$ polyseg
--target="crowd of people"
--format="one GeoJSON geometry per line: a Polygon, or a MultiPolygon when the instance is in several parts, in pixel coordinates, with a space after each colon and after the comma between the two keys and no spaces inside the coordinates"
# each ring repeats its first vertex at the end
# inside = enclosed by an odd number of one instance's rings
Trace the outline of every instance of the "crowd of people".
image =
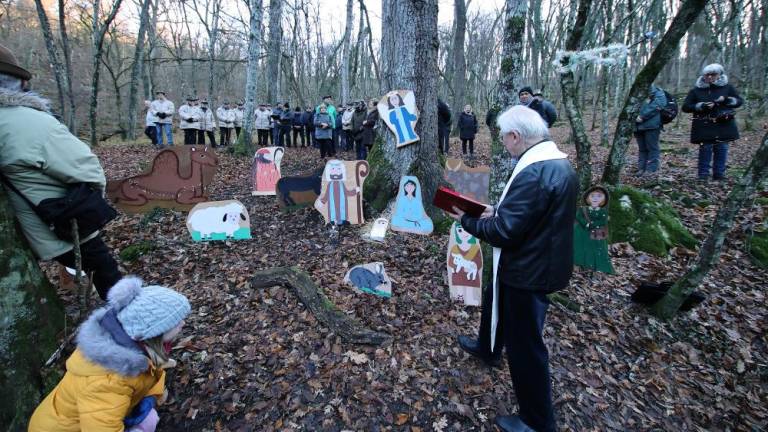
{"type": "MultiPolygon", "coordinates": [[[[549,128],[557,117],[554,107],[528,86],[520,90],[520,104],[485,117],[499,128],[502,145],[517,162],[498,203],[487,206],[480,217],[471,217],[455,207],[451,215],[466,231],[493,247],[493,284],[483,291],[479,335],[459,337],[459,347],[493,367],[499,366],[503,347],[519,406],[518,416],[498,416],[494,423],[504,431],[555,431],[556,426],[547,349],[542,336],[549,300],[546,294],[567,288],[573,269],[573,245],[578,179],[567,157],[550,138],[549,128]]],[[[29,431],[64,430],[154,430],[159,418],[154,406],[164,400],[165,369],[174,365],[169,351],[192,307],[184,296],[164,287],[146,286],[137,278],[123,278],[111,253],[97,231],[79,242],[83,270],[93,275],[93,283],[106,305],[92,313],[77,334],[77,348],[67,362],[67,373],[32,415],[29,431]]],[[[38,206],[43,200],[63,198],[74,185],[85,184],[102,193],[106,183],[101,163],[91,150],[50,114],[48,101],[28,90],[31,73],[20,66],[10,50],[0,45],[0,180],[13,191],[7,194],[23,233],[37,257],[74,267],[74,243],[58,236],[41,219],[38,206]]],[[[259,145],[318,146],[322,157],[333,156],[337,149],[356,150],[358,159],[365,159],[368,148],[373,144],[378,116],[375,101],[349,103],[337,108],[329,95],[317,107],[291,107],[287,104],[259,105],[254,120],[259,145]]],[[[706,65],[681,107],[692,115],[691,142],[699,145],[698,179],[724,180],[729,143],[739,138],[734,112],[743,102],[719,64],[706,65]]],[[[225,103],[213,114],[206,101],[190,97],[178,111],[162,91],[147,106],[147,134],[156,146],[173,145],[173,119],[177,114],[186,144],[204,144],[206,138],[215,146],[214,129],[220,129],[220,145],[228,145],[243,127],[243,103],[225,103]]],[[[659,132],[669,119],[672,98],[659,87],[651,86],[635,120],[639,148],[638,175],[654,174],[659,168],[659,132]]],[[[463,151],[473,153],[478,124],[471,106],[467,105],[457,120],[463,151]]],[[[447,105],[438,100],[440,150],[447,153],[451,117],[447,105]]]]}

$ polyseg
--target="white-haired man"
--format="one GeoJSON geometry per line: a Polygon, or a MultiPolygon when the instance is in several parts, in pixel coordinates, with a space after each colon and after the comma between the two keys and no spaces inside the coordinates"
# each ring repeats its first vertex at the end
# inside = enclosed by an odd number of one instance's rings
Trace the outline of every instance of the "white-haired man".
{"type": "MultiPolygon", "coordinates": [[[[58,238],[40,218],[26,200],[36,206],[45,199],[64,197],[69,188],[78,183],[86,183],[97,189],[104,190],[106,182],[103,170],[98,159],[86,144],[74,136],[50,114],[48,101],[40,96],[26,90],[31,74],[20,66],[11,52],[0,44],[0,177],[2,184],[9,189],[8,196],[22,230],[36,256],[44,260],[53,259],[66,266],[75,268],[75,260],[72,243],[58,238]]],[[[97,231],[81,241],[82,266],[86,272],[94,272],[93,282],[101,298],[106,300],[108,291],[121,277],[118,265],[97,231]]]]}
{"type": "Polygon", "coordinates": [[[575,215],[578,184],[576,175],[567,158],[548,137],[547,125],[537,112],[523,106],[514,106],[500,115],[497,120],[505,147],[517,163],[495,209],[489,206],[480,218],[471,217],[455,207],[453,217],[459,221],[466,231],[493,246],[493,280],[492,299],[484,300],[484,309],[491,309],[489,324],[484,329],[482,324],[480,341],[487,340],[491,347],[483,347],[474,339],[459,337],[460,346],[471,354],[487,360],[488,353],[500,353],[502,342],[507,351],[508,364],[519,406],[519,416],[497,416],[495,424],[505,431],[528,431],[547,432],[555,430],[547,349],[541,337],[548,304],[547,294],[567,287],[572,273],[573,226],[575,215]]]}

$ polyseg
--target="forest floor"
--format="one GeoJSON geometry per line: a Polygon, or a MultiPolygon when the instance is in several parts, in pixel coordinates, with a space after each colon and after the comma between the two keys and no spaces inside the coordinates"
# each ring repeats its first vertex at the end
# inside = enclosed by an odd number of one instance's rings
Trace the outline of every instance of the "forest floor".
{"type": "MultiPolygon", "coordinates": [[[[251,197],[249,182],[250,162],[222,152],[210,199],[240,199],[249,209],[254,237],[251,241],[193,243],[185,226],[185,212],[164,212],[153,220],[122,214],[106,229],[105,238],[116,254],[138,241],[150,241],[153,249],[133,262],[122,262],[125,272],[141,276],[148,283],[166,285],[189,296],[193,309],[174,354],[180,365],[168,372],[169,403],[160,408],[160,431],[489,431],[495,416],[516,411],[515,395],[506,367],[490,370],[463,352],[456,343],[456,335],[476,333],[480,310],[451,301],[445,284],[447,235],[422,236],[388,232],[385,244],[362,241],[359,228],[342,229],[338,247],[333,247],[318,211],[308,208],[289,213],[280,212],[274,197],[251,197]],[[380,348],[347,344],[318,322],[289,289],[252,289],[250,276],[259,269],[293,265],[303,268],[341,310],[373,329],[392,334],[392,342],[380,348]],[[394,285],[391,299],[356,293],[341,281],[349,266],[374,261],[382,261],[394,285]]],[[[549,350],[556,412],[560,431],[755,431],[768,429],[768,357],[766,271],[753,263],[746,249],[750,231],[765,224],[766,200],[755,200],[740,212],[732,233],[728,236],[720,262],[699,288],[708,298],[701,305],[669,322],[659,321],[629,299],[639,280],[671,280],[683,274],[696,252],[676,247],[668,257],[660,258],[635,251],[625,243],[611,246],[616,275],[590,274],[577,268],[566,294],[581,305],[580,313],[553,304],[548,315],[545,336],[549,350]]],[[[702,185],[695,183],[696,149],[688,143],[687,118],[663,134],[663,163],[661,183],[647,190],[676,207],[685,226],[701,241],[706,235],[720,203],[755,152],[763,131],[746,132],[731,150],[728,182],[702,185]]],[[[109,143],[96,150],[110,179],[138,173],[152,158],[151,145],[109,143]]],[[[283,176],[304,173],[320,166],[317,149],[288,149],[283,160],[283,176]]],[[[600,174],[609,149],[599,146],[599,131],[593,131],[595,174],[600,174]]],[[[477,142],[478,162],[488,162],[489,136],[484,127],[477,142]]],[[[556,141],[564,144],[570,131],[562,121],[552,131],[556,141]]],[[[73,294],[61,291],[72,314],[76,304],[73,294]]],[[[459,141],[452,139],[452,154],[459,156],[459,141]]],[[[561,146],[574,157],[573,145],[561,146]]],[[[634,142],[630,161],[637,156],[634,142]]]]}

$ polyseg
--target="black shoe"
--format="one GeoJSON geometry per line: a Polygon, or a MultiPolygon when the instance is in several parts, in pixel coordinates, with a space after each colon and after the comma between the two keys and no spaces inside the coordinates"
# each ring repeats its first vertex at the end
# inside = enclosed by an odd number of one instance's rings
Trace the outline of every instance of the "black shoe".
{"type": "Polygon", "coordinates": [[[714,176],[713,177],[713,181],[726,181],[727,179],[728,178],[724,175],[716,175],[714,176]]]}
{"type": "Polygon", "coordinates": [[[537,432],[531,428],[527,425],[516,415],[510,416],[497,416],[495,419],[494,424],[504,432],[537,432]]]}
{"type": "Polygon", "coordinates": [[[481,352],[478,341],[467,336],[462,335],[457,338],[460,347],[469,354],[479,359],[489,367],[496,368],[501,365],[501,360],[500,356],[486,356],[481,352]]]}

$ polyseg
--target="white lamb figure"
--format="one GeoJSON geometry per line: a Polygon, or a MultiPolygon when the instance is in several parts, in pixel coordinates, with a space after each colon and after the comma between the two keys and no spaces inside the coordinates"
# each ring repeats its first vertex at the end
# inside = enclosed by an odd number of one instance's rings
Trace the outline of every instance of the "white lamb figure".
{"type": "Polygon", "coordinates": [[[209,238],[215,233],[224,233],[228,238],[233,236],[235,231],[240,228],[240,221],[246,220],[244,207],[238,203],[231,203],[221,207],[209,207],[197,211],[190,217],[189,222],[192,229],[200,233],[202,239],[209,238]]]}
{"type": "Polygon", "coordinates": [[[467,280],[476,280],[478,270],[477,265],[474,261],[467,260],[459,254],[453,253],[453,263],[455,267],[454,273],[458,273],[463,270],[467,273],[467,280]]]}

